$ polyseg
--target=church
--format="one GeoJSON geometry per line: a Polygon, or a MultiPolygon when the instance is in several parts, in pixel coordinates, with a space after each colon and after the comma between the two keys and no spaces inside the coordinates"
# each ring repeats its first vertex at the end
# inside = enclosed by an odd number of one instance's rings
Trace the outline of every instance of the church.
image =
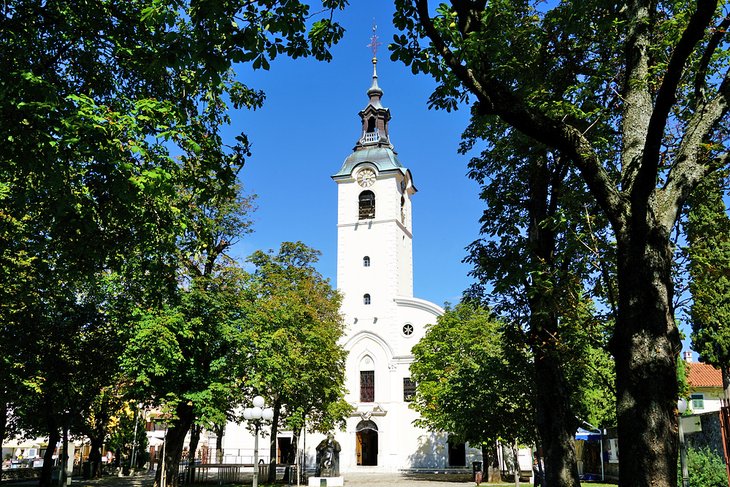
{"type": "Polygon", "coordinates": [[[389,124],[391,113],[381,102],[383,92],[378,84],[377,59],[373,58],[372,83],[366,94],[370,100],[359,114],[362,123],[360,136],[352,152],[332,178],[337,185],[338,204],[337,287],[343,293],[342,313],[347,327],[343,345],[347,352],[346,375],[347,401],[356,408],[347,422],[346,431],[337,433],[336,438],[341,445],[340,466],[343,472],[368,468],[380,471],[390,471],[419,466],[444,467],[445,441],[412,424],[419,415],[408,407],[416,386],[410,379],[409,367],[413,360],[411,348],[424,336],[426,325],[434,322],[444,311],[438,305],[413,297],[412,220],[412,199],[417,190],[412,173],[401,163],[390,139],[389,124]]]}
{"type": "MultiPolygon", "coordinates": [[[[392,472],[415,468],[441,469],[450,466],[463,468],[480,453],[461,444],[449,444],[447,435],[434,433],[415,426],[418,414],[408,407],[416,388],[410,377],[410,365],[413,361],[412,348],[424,335],[428,324],[433,324],[444,311],[439,305],[413,297],[412,200],[417,191],[412,172],[400,162],[390,138],[390,110],[382,105],[383,90],[378,85],[377,60],[374,56],[372,82],[367,92],[368,104],[358,113],[361,120],[360,134],[351,153],[331,177],[337,186],[337,287],[343,295],[341,310],[346,327],[342,345],[348,353],[346,365],[346,399],[354,408],[344,431],[334,431],[335,439],[340,445],[339,470],[345,477],[348,472],[392,472]]],[[[244,425],[228,424],[223,444],[225,463],[250,463],[253,458],[250,439],[244,425]]],[[[306,434],[300,441],[308,470],[314,469],[317,446],[326,436],[306,434]]],[[[279,432],[277,440],[279,462],[288,457],[293,443],[291,432],[279,432]]],[[[268,464],[268,448],[259,456],[268,464]]]]}

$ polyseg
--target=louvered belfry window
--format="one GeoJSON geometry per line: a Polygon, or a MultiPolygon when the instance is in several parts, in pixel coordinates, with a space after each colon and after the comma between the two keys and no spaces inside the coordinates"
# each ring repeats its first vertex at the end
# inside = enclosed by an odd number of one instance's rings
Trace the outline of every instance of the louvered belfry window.
{"type": "Polygon", "coordinates": [[[358,216],[359,220],[371,219],[375,219],[375,194],[371,191],[367,190],[362,192],[359,196],[359,214],[358,216]]]}
{"type": "Polygon", "coordinates": [[[360,402],[374,402],[374,371],[360,371],[360,402]]]}

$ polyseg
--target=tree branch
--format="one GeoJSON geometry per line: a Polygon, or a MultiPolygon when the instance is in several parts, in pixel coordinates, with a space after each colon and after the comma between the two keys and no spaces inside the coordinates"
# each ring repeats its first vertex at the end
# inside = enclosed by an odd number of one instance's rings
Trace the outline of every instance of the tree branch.
{"type": "Polygon", "coordinates": [[[725,35],[728,28],[730,28],[730,15],[727,15],[715,30],[702,56],[695,78],[695,84],[694,91],[697,104],[704,99],[704,92],[706,84],[706,77],[709,64],[721,41],[725,35]]]}
{"type": "Polygon", "coordinates": [[[665,186],[659,192],[658,196],[661,214],[659,216],[668,231],[676,220],[678,212],[684,202],[698,181],[711,171],[727,165],[730,161],[730,156],[726,153],[718,156],[711,160],[703,159],[703,153],[711,131],[722,118],[727,114],[730,107],[730,73],[726,73],[717,95],[706,103],[700,105],[694,115],[690,120],[668,175],[665,186]]]}
{"type": "Polygon", "coordinates": [[[626,72],[622,96],[623,100],[624,112],[621,129],[623,147],[621,153],[621,187],[626,193],[630,192],[640,165],[652,108],[652,100],[648,89],[649,69],[649,59],[648,48],[650,44],[650,29],[652,25],[651,18],[650,2],[641,0],[635,0],[629,3],[625,17],[627,21],[627,35],[625,51],[626,72]]]}
{"type": "Polygon", "coordinates": [[[479,100],[479,109],[482,115],[496,115],[523,133],[549,147],[556,148],[577,166],[600,205],[605,210],[615,229],[619,234],[624,227],[625,203],[600,161],[596,156],[592,146],[586,137],[576,128],[561,121],[555,120],[526,106],[522,98],[518,97],[509,89],[492,77],[488,63],[484,63],[486,71],[482,79],[477,79],[474,72],[460,62],[446,44],[430,18],[427,0],[415,0],[420,21],[426,34],[451,70],[459,79],[479,100]]]}
{"type": "Polygon", "coordinates": [[[470,89],[480,100],[480,102],[492,106],[492,102],[488,93],[474,75],[472,71],[458,61],[453,53],[446,44],[435,27],[430,17],[428,9],[428,0],[416,0],[416,5],[419,17],[426,34],[431,40],[437,50],[447,64],[466,87],[470,89]]]}
{"type": "Polygon", "coordinates": [[[649,122],[640,166],[633,184],[631,196],[632,200],[642,205],[646,204],[649,194],[655,190],[659,164],[659,155],[668,117],[671,109],[676,102],[677,89],[687,62],[695,47],[704,36],[705,32],[713,17],[717,6],[717,0],[697,0],[697,7],[675,47],[658,91],[655,104],[649,122]]]}

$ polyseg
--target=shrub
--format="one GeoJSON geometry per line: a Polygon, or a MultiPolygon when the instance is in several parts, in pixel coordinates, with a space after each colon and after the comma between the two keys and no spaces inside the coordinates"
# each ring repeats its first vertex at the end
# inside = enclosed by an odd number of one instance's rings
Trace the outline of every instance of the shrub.
{"type": "MultiPolygon", "coordinates": [[[[689,477],[689,485],[699,487],[728,487],[728,482],[725,465],[722,457],[707,447],[696,449],[688,446],[687,458],[689,477]]],[[[678,464],[678,485],[682,485],[681,466],[678,464]]]]}

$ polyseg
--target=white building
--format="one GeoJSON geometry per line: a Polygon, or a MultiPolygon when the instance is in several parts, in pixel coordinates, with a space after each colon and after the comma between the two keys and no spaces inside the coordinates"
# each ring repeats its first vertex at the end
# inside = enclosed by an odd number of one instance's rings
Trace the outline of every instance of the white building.
{"type": "Polygon", "coordinates": [[[721,402],[724,396],[722,377],[721,371],[708,364],[700,362],[693,362],[691,352],[685,352],[684,357],[688,371],[688,381],[690,389],[689,408],[693,414],[700,414],[710,412],[719,411],[722,405],[721,402]]]}
{"type": "Polygon", "coordinates": [[[412,467],[445,467],[447,442],[412,424],[418,415],[407,406],[414,386],[410,379],[409,367],[413,360],[411,349],[424,334],[426,325],[435,322],[444,310],[435,304],[413,297],[412,226],[412,198],[417,191],[411,172],[402,165],[390,141],[389,125],[390,111],[381,104],[382,91],[379,86],[373,58],[373,75],[368,104],[359,114],[362,121],[361,135],[354,148],[333,178],[338,188],[338,234],[337,285],[343,296],[342,312],[347,326],[344,347],[348,352],[346,367],[347,401],[355,407],[355,412],[347,421],[347,429],[335,436],[341,445],[340,468],[344,472],[365,468],[388,471],[412,467]]]}

